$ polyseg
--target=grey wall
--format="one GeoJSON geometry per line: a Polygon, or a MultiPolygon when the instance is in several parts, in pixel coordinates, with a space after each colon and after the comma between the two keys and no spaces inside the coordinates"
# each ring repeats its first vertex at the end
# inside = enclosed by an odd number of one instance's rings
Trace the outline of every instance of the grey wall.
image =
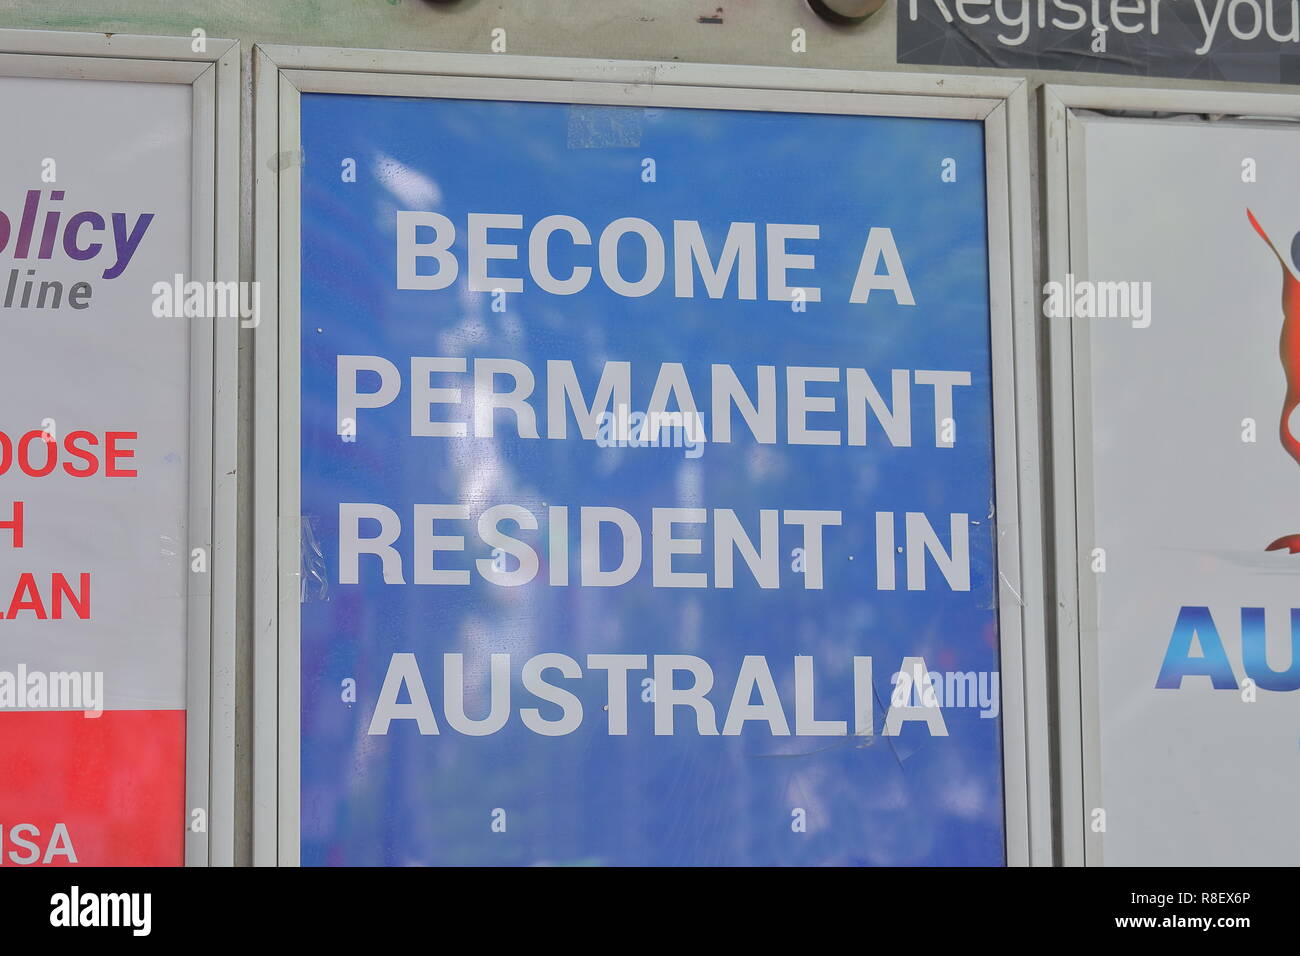
{"type": "Polygon", "coordinates": [[[528,55],[581,56],[876,69],[890,67],[895,59],[892,9],[886,9],[858,28],[833,28],[821,20],[800,0],[397,0],[6,0],[0,19],[5,27],[147,34],[183,35],[200,26],[210,35],[240,39],[248,49],[254,42],[487,53],[492,28],[506,28],[510,52],[528,55]],[[790,31],[798,25],[807,29],[811,41],[806,55],[790,52],[790,31]],[[699,24],[698,17],[712,14],[722,5],[723,24],[699,24]]]}
{"type": "MultiPolygon", "coordinates": [[[[803,0],[371,0],[4,0],[0,28],[184,36],[201,27],[209,36],[240,39],[244,57],[244,138],[250,140],[251,96],[249,54],[255,43],[490,53],[491,31],[504,28],[510,54],[701,62],[863,70],[895,70],[895,1],[860,26],[840,27],[824,23],[803,0]],[[798,26],[806,30],[807,52],[791,50],[791,31],[798,26]],[[699,23],[700,16],[713,17],[720,6],[722,23],[699,23]]],[[[251,487],[247,468],[241,466],[238,724],[237,863],[251,861],[251,559],[251,487]]],[[[985,72],[1028,76],[1033,90],[1031,188],[1038,222],[1038,87],[1044,83],[1079,82],[1102,85],[1268,91],[1291,88],[1068,73],[993,70],[985,72]]],[[[241,343],[241,462],[249,461],[251,430],[251,331],[241,343]]],[[[241,278],[251,279],[251,199],[245,194],[241,230],[241,278]]],[[[911,72],[963,72],[907,66],[911,72]]],[[[247,165],[242,179],[247,186],[253,179],[247,165]]]]}
{"type": "MultiPolygon", "coordinates": [[[[850,27],[833,26],[816,17],[804,0],[91,0],[89,0],[4,0],[0,27],[185,36],[199,26],[210,36],[240,39],[246,52],[256,42],[269,43],[488,53],[492,28],[506,29],[510,54],[599,57],[877,70],[895,69],[895,0],[863,24],[850,27]],[[808,52],[791,52],[790,31],[797,26],[807,30],[808,52]],[[700,16],[712,16],[720,6],[723,23],[699,23],[700,16]]],[[[1268,89],[1249,85],[1087,75],[1086,82],[1102,85],[1268,89]]],[[[1027,74],[1035,81],[1068,82],[1077,74],[1039,71],[1027,74]]],[[[1026,71],[995,71],[1023,75],[1026,71]]]]}

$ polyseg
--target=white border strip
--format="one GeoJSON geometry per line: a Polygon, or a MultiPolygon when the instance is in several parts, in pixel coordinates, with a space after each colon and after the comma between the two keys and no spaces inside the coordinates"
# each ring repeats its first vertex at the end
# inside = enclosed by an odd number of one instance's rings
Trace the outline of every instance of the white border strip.
{"type": "MultiPolygon", "coordinates": [[[[1101,805],[1100,716],[1098,712],[1098,676],[1095,650],[1097,610],[1095,580],[1089,568],[1092,541],[1080,539],[1080,528],[1092,526],[1092,454],[1086,329],[1084,325],[1055,319],[1045,323],[1050,392],[1046,399],[1051,431],[1053,539],[1048,543],[1054,562],[1052,585],[1055,609],[1052,621],[1057,669],[1058,766],[1056,782],[1060,798],[1062,862],[1067,865],[1101,865],[1103,835],[1091,829],[1091,809],[1101,805]]],[[[1300,119],[1300,95],[1049,85],[1043,88],[1043,158],[1045,170],[1045,209],[1046,281],[1070,273],[1086,276],[1083,188],[1083,124],[1076,118],[1075,110],[1121,110],[1289,120],[1300,119]]]]}
{"type": "Polygon", "coordinates": [[[282,70],[341,71],[356,75],[375,72],[389,79],[397,74],[433,76],[598,82],[653,87],[672,86],[924,95],[943,97],[978,97],[1001,100],[1010,96],[1025,82],[1020,78],[891,72],[866,72],[761,66],[730,66],[626,60],[522,56],[499,54],[472,54],[302,47],[291,45],[259,45],[255,48],[282,70]]]}
{"type": "MultiPolygon", "coordinates": [[[[237,347],[234,323],[205,321],[191,326],[190,409],[189,550],[200,546],[208,550],[209,575],[189,574],[186,647],[186,818],[185,857],[186,865],[234,865],[234,709],[236,493],[237,444],[236,427],[237,347]],[[195,809],[202,809],[206,829],[195,833],[188,825],[195,809]]],[[[237,280],[239,139],[238,135],[239,49],[237,41],[205,37],[205,52],[194,52],[190,39],[0,29],[0,75],[157,83],[180,83],[192,86],[192,190],[191,279],[237,280]]]]}
{"type": "Polygon", "coordinates": [[[186,61],[198,64],[218,63],[231,49],[238,51],[238,40],[205,37],[203,51],[193,50],[195,38],[15,29],[0,29],[0,51],[47,56],[92,57],[99,61],[91,67],[111,67],[111,61],[127,58],[160,61],[186,61]]]}
{"type": "Polygon", "coordinates": [[[278,93],[277,68],[262,50],[255,48],[252,55],[254,91],[254,159],[253,163],[254,277],[263,287],[261,322],[254,334],[253,459],[257,464],[253,476],[253,565],[255,580],[253,600],[253,864],[272,867],[277,863],[278,769],[278,642],[279,599],[277,561],[279,549],[278,496],[279,456],[278,392],[278,235],[278,93]]]}

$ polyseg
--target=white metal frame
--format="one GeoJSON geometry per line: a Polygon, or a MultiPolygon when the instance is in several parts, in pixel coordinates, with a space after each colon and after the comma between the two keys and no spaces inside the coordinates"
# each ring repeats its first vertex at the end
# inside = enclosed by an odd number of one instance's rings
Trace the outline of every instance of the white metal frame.
{"type": "MultiPolygon", "coordinates": [[[[206,548],[209,573],[189,575],[186,646],[186,818],[185,858],[186,865],[234,865],[234,797],[235,597],[237,320],[194,320],[190,357],[190,449],[188,549],[206,548]],[[198,832],[189,824],[194,810],[203,810],[205,829],[198,832]]],[[[196,51],[194,39],[14,30],[0,30],[0,76],[13,76],[185,84],[191,87],[193,113],[191,279],[201,281],[238,279],[239,42],[205,37],[202,51],[196,51]]]]}
{"type": "Polygon", "coordinates": [[[991,298],[1003,723],[1004,787],[1008,862],[1019,865],[1052,863],[1052,819],[1043,565],[1036,335],[1030,226],[1027,95],[1021,79],[485,55],[259,46],[254,49],[255,275],[272,294],[255,342],[255,615],[254,862],[260,865],[299,863],[299,283],[300,93],[315,92],[962,118],[982,121],[985,127],[991,298]]]}
{"type": "MultiPolygon", "coordinates": [[[[1091,389],[1087,323],[1057,318],[1046,323],[1053,492],[1050,553],[1054,560],[1055,636],[1058,707],[1058,784],[1060,796],[1061,862],[1067,865],[1102,865],[1102,834],[1091,829],[1091,810],[1102,806],[1096,580],[1089,567],[1094,543],[1079,532],[1093,524],[1091,389]]],[[[1300,95],[1048,85],[1043,88],[1043,156],[1046,178],[1046,280],[1087,276],[1083,132],[1076,110],[1096,110],[1204,114],[1218,121],[1238,118],[1300,120],[1300,95]]]]}

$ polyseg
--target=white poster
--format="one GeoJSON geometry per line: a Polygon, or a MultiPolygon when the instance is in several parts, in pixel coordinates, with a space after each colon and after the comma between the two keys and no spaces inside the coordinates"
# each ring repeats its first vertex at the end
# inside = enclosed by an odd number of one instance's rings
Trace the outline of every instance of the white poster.
{"type": "Polygon", "coordinates": [[[154,314],[154,285],[191,271],[191,88],[187,85],[5,77],[0,82],[0,377],[0,780],[0,865],[41,863],[180,864],[184,829],[185,694],[189,484],[190,330],[185,319],[154,314]]]}
{"type": "Polygon", "coordinates": [[[1300,856],[1300,657],[1292,624],[1300,609],[1300,540],[1300,412],[1300,253],[1300,131],[1275,126],[1091,119],[1083,121],[1083,169],[1071,166],[1072,188],[1084,188],[1086,222],[1072,221],[1075,237],[1086,233],[1086,250],[1073,249],[1075,272],[1047,291],[1049,322],[1071,316],[1086,327],[1085,349],[1075,355],[1081,613],[1085,707],[1099,718],[1099,788],[1093,788],[1087,823],[1100,837],[1106,865],[1293,864],[1300,856]]]}

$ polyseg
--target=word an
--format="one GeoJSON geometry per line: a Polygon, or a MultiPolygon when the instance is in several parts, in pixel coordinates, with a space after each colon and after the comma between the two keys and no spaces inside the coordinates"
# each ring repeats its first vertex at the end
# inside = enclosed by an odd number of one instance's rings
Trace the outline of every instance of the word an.
{"type": "MultiPolygon", "coordinates": [[[[66,599],[77,620],[89,620],[91,613],[91,575],[87,572],[80,573],[78,587],[74,590],[66,575],[57,572],[51,573],[49,587],[43,596],[35,575],[29,572],[22,572],[12,587],[10,600],[7,605],[0,603],[5,610],[0,613],[0,620],[16,620],[26,611],[36,620],[61,620],[65,618],[64,602],[66,599]]],[[[0,595],[5,592],[0,585],[0,595]]]]}

